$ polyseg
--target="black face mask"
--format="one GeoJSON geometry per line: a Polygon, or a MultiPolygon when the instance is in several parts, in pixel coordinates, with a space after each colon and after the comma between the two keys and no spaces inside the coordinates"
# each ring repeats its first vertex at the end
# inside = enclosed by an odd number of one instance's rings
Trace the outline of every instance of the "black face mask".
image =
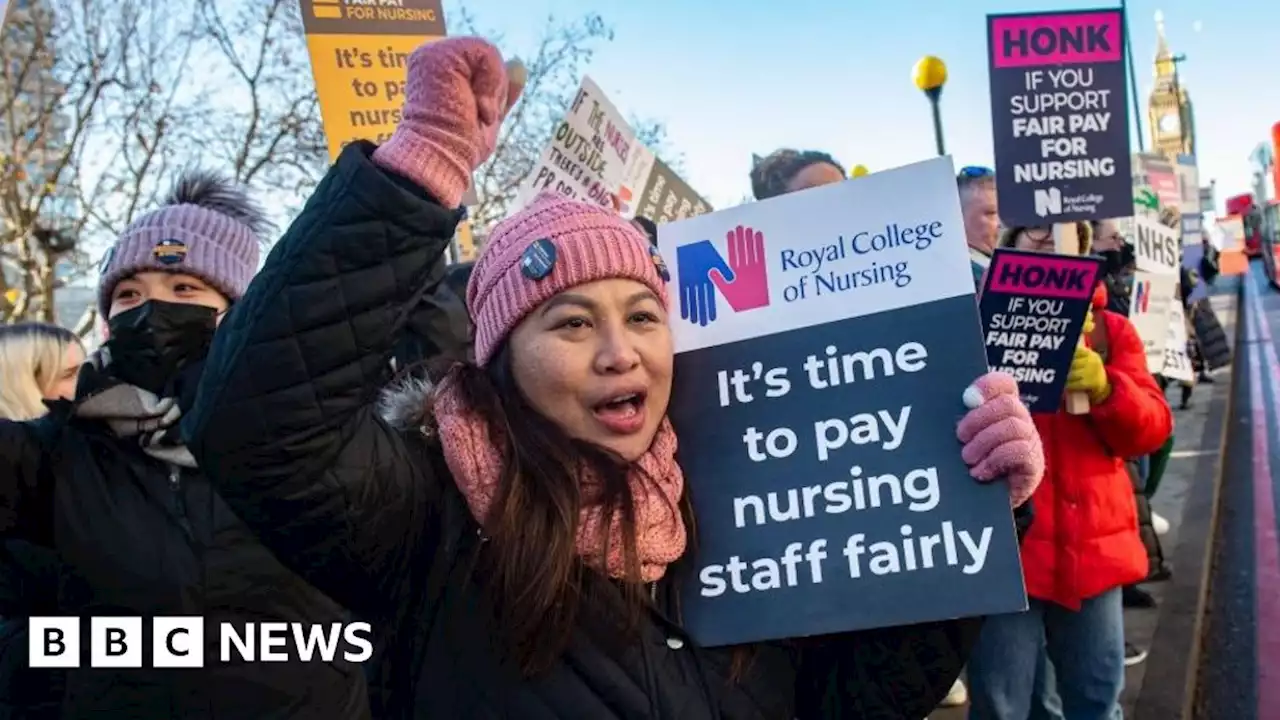
{"type": "Polygon", "coordinates": [[[1102,259],[1102,275],[1109,276],[1116,274],[1122,269],[1123,263],[1120,250],[1114,249],[1096,253],[1096,256],[1102,259]]]}
{"type": "Polygon", "coordinates": [[[170,394],[171,385],[185,367],[203,360],[211,344],[216,326],[217,311],[207,306],[149,300],[108,320],[109,338],[104,345],[109,349],[111,360],[111,374],[123,381],[160,396],[170,394]]]}

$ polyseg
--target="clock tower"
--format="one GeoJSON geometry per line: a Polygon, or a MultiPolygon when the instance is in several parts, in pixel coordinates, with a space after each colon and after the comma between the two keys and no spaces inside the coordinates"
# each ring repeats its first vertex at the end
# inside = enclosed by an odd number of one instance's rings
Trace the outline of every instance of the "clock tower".
{"type": "Polygon", "coordinates": [[[1151,145],[1155,151],[1173,160],[1179,155],[1196,155],[1193,110],[1188,94],[1179,79],[1178,64],[1186,58],[1181,55],[1174,55],[1169,49],[1162,13],[1156,12],[1156,19],[1158,39],[1155,60],[1155,83],[1148,102],[1148,112],[1151,131],[1151,145]]]}

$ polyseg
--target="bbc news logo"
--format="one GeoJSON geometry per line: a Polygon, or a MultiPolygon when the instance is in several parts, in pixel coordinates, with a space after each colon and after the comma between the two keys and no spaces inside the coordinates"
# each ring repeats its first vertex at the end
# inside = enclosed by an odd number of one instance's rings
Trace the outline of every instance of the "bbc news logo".
{"type": "MultiPolygon", "coordinates": [[[[315,624],[278,622],[246,623],[220,622],[217,659],[219,663],[242,662],[332,662],[339,657],[350,663],[362,663],[372,658],[371,625],[363,622],[315,624]]],[[[171,616],[151,618],[150,668],[203,668],[206,662],[205,619],[197,616],[171,616]]],[[[88,621],[89,668],[143,668],[145,637],[142,617],[90,617],[88,621]]],[[[83,620],[78,617],[45,617],[30,617],[29,630],[29,665],[34,668],[77,668],[81,666],[84,639],[81,634],[83,620]]]]}

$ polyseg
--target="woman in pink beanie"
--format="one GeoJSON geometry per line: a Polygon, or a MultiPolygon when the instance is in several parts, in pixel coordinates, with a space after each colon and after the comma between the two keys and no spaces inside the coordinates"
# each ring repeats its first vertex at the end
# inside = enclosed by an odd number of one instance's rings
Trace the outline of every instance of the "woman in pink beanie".
{"type": "MultiPolygon", "coordinates": [[[[975,637],[968,623],[950,622],[728,649],[699,648],[682,630],[674,578],[693,541],[688,489],[676,459],[677,439],[666,417],[673,361],[668,291],[660,262],[639,229],[605,209],[545,194],[495,228],[468,282],[466,300],[475,324],[474,362],[445,367],[436,382],[384,393],[386,354],[421,298],[444,283],[444,252],[463,211],[456,209],[475,167],[489,156],[501,121],[521,89],[493,46],[475,38],[451,38],[422,46],[410,56],[404,121],[384,146],[357,143],[347,148],[226,323],[212,351],[200,398],[185,429],[194,450],[227,498],[279,557],[373,624],[375,635],[375,715],[387,718],[589,718],[773,720],[847,717],[920,719],[947,690],[975,637]]],[[[1010,377],[982,377],[964,398],[972,409],[957,429],[977,478],[1009,477],[1013,503],[1026,499],[1041,475],[1041,449],[1010,377]]]]}

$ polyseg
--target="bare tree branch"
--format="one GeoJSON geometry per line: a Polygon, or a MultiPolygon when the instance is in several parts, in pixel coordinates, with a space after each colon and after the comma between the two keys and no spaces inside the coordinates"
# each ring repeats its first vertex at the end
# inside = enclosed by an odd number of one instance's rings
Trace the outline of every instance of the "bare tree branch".
{"type": "Polygon", "coordinates": [[[297,0],[208,0],[202,4],[202,32],[212,46],[212,65],[224,68],[218,90],[237,101],[223,103],[204,123],[218,163],[229,168],[237,182],[266,189],[291,191],[295,197],[303,197],[318,182],[329,162],[297,0]]]}
{"type": "Polygon", "coordinates": [[[301,201],[327,166],[327,151],[296,0],[42,0],[12,11],[2,37],[6,61],[0,72],[0,272],[0,322],[32,318],[53,319],[54,291],[89,274],[94,256],[140,214],[154,206],[178,169],[207,160],[242,183],[277,192],[290,201],[301,201]]]}
{"type": "Polygon", "coordinates": [[[55,292],[88,264],[87,244],[120,230],[153,193],[150,180],[163,170],[172,153],[167,144],[170,129],[182,118],[177,108],[193,40],[190,16],[183,27],[182,0],[48,0],[14,9],[4,32],[6,52],[22,60],[10,63],[0,75],[0,140],[6,172],[0,180],[0,256],[7,259],[0,319],[36,318],[53,321],[55,292]]]}

